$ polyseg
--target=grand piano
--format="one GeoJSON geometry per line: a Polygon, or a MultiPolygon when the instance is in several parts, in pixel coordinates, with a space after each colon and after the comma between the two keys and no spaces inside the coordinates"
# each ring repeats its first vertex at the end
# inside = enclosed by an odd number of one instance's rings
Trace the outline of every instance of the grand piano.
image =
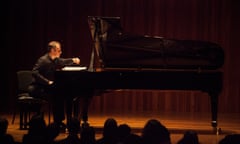
{"type": "MultiPolygon", "coordinates": [[[[161,90],[197,90],[208,93],[211,103],[211,112],[212,116],[211,121],[211,126],[217,130],[218,98],[222,89],[223,72],[220,70],[224,63],[224,50],[217,44],[212,42],[191,40],[186,40],[168,39],[161,37],[156,37],[146,36],[124,33],[119,17],[110,17],[88,16],[88,22],[93,42],[93,44],[90,63],[86,70],[68,70],[57,70],[55,74],[55,81],[57,90],[75,95],[79,95],[82,97],[91,97],[97,94],[100,94],[110,90],[125,89],[135,90],[138,89],[161,90]]],[[[82,117],[83,121],[88,122],[88,117],[87,115],[88,105],[82,117]]]]}

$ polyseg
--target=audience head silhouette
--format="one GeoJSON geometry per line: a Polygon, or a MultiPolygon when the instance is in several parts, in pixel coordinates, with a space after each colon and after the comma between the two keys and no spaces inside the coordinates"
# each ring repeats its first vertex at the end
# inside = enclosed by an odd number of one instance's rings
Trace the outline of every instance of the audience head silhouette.
{"type": "Polygon", "coordinates": [[[47,131],[48,139],[49,143],[53,143],[55,139],[60,133],[60,129],[58,125],[59,124],[54,123],[50,123],[47,127],[47,131]]]}
{"type": "Polygon", "coordinates": [[[78,119],[74,117],[72,118],[70,118],[67,124],[68,132],[69,132],[67,137],[58,141],[57,144],[79,144],[81,143],[79,135],[78,135],[81,128],[80,126],[80,122],[79,119],[78,119]]]}
{"type": "Polygon", "coordinates": [[[0,118],[0,136],[4,135],[5,134],[6,134],[8,126],[8,120],[4,118],[0,118]]]}
{"type": "Polygon", "coordinates": [[[103,136],[106,137],[112,136],[114,132],[116,132],[118,127],[117,122],[114,118],[109,118],[105,121],[103,129],[103,136]]]}
{"type": "Polygon", "coordinates": [[[118,125],[116,120],[113,118],[109,118],[105,120],[103,128],[103,133],[101,138],[96,141],[97,144],[111,144],[116,143],[118,139],[117,136],[118,125]]]}
{"type": "Polygon", "coordinates": [[[29,128],[28,133],[32,133],[41,134],[46,132],[46,125],[45,120],[44,120],[42,115],[34,115],[31,119],[29,123],[29,128]]]}
{"type": "Polygon", "coordinates": [[[136,134],[132,133],[126,137],[123,142],[123,144],[143,144],[143,142],[141,136],[140,136],[136,134]]]}
{"type": "Polygon", "coordinates": [[[148,120],[143,129],[142,133],[142,137],[144,144],[171,144],[170,134],[167,128],[157,120],[155,119],[151,119],[149,120],[148,120]]]}
{"type": "Polygon", "coordinates": [[[118,127],[118,135],[119,141],[123,141],[125,138],[131,134],[131,129],[129,125],[125,124],[120,124],[118,127]]]}
{"type": "Polygon", "coordinates": [[[42,115],[35,115],[30,119],[28,133],[23,136],[23,144],[39,144],[46,143],[48,142],[47,127],[42,115]]]}
{"type": "Polygon", "coordinates": [[[12,135],[8,134],[7,135],[8,124],[8,120],[5,118],[0,118],[0,143],[3,144],[13,144],[15,143],[12,135]]]}
{"type": "Polygon", "coordinates": [[[96,142],[95,135],[95,131],[93,127],[91,126],[87,127],[82,128],[80,135],[81,144],[95,144],[96,142]]]}
{"type": "Polygon", "coordinates": [[[240,144],[240,134],[230,134],[228,135],[226,135],[220,142],[219,140],[219,144],[240,144]]]}
{"type": "Polygon", "coordinates": [[[79,119],[74,117],[72,119],[71,117],[68,123],[67,122],[67,126],[69,133],[71,133],[75,134],[79,133],[80,129],[81,131],[80,123],[79,119]]]}
{"type": "Polygon", "coordinates": [[[199,141],[197,133],[194,131],[186,131],[184,134],[183,138],[179,140],[177,144],[199,144],[199,141]]]}

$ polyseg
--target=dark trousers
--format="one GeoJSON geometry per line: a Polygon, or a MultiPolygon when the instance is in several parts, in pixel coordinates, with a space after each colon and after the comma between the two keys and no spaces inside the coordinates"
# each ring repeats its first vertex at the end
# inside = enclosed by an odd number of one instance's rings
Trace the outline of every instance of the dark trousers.
{"type": "Polygon", "coordinates": [[[76,97],[73,102],[73,113],[74,117],[78,118],[81,122],[82,119],[83,122],[87,122],[88,120],[88,108],[91,102],[92,98],[92,96],[78,96],[80,97],[76,97]]]}
{"type": "Polygon", "coordinates": [[[64,112],[65,106],[65,104],[63,96],[59,95],[52,95],[51,103],[52,107],[53,117],[55,123],[61,123],[65,118],[64,112]]]}
{"type": "Polygon", "coordinates": [[[54,85],[48,86],[36,84],[33,84],[29,86],[29,91],[31,96],[37,98],[39,98],[47,100],[50,104],[52,109],[53,117],[55,123],[61,123],[65,118],[65,106],[66,108],[67,113],[71,113],[71,109],[72,105],[71,99],[66,99],[65,95],[59,92],[56,92],[54,88],[54,85]]]}
{"type": "Polygon", "coordinates": [[[51,103],[52,110],[53,114],[53,118],[55,123],[61,123],[67,116],[67,122],[71,117],[75,117],[84,122],[88,122],[88,108],[89,106],[94,93],[93,89],[86,89],[79,92],[79,96],[76,96],[76,93],[73,94],[70,92],[75,90],[67,90],[63,88],[65,90],[60,91],[56,91],[54,86],[55,85],[51,86],[31,85],[29,88],[32,96],[45,99],[51,103]]]}

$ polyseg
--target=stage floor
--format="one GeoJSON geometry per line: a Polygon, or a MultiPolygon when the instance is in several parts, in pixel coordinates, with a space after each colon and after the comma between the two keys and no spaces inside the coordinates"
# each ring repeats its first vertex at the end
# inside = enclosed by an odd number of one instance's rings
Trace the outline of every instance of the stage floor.
{"type": "MultiPolygon", "coordinates": [[[[197,132],[199,136],[199,142],[206,144],[218,144],[218,142],[228,134],[232,134],[236,133],[240,134],[240,115],[235,113],[227,114],[218,114],[218,129],[221,129],[217,135],[214,131],[211,125],[211,113],[181,113],[177,112],[175,113],[153,112],[124,113],[115,112],[113,113],[100,113],[102,114],[90,112],[89,115],[89,121],[90,125],[96,129],[96,139],[100,138],[102,135],[102,131],[103,125],[106,119],[111,117],[117,120],[118,124],[128,124],[132,128],[132,132],[141,135],[141,131],[145,124],[149,119],[157,119],[168,128],[171,134],[171,138],[172,144],[176,144],[178,140],[180,140],[186,130],[193,130],[197,132]]],[[[28,130],[19,130],[19,115],[17,115],[14,124],[12,124],[12,114],[1,114],[1,116],[6,117],[9,122],[8,132],[14,136],[15,141],[21,142],[23,136],[28,130]]],[[[67,133],[61,133],[56,139],[61,139],[67,136],[67,133]]],[[[48,125],[48,117],[45,115],[45,119],[48,125]]],[[[51,120],[52,123],[52,117],[51,120]]]]}

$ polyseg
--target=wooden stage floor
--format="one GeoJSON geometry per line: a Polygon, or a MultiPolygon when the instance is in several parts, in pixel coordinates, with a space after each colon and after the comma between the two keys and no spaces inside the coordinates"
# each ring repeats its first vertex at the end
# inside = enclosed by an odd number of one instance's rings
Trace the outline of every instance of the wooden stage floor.
{"type": "MultiPolygon", "coordinates": [[[[96,129],[96,136],[97,140],[102,135],[102,131],[103,125],[106,119],[110,117],[116,119],[119,125],[120,124],[126,123],[132,128],[132,132],[140,135],[142,129],[147,121],[152,118],[157,119],[165,125],[169,130],[171,134],[171,138],[172,144],[176,144],[178,140],[180,140],[186,130],[195,130],[198,134],[200,143],[205,144],[218,144],[218,142],[228,134],[233,134],[237,133],[240,134],[240,115],[232,113],[233,114],[218,114],[218,129],[222,129],[219,134],[214,133],[211,124],[211,113],[175,113],[153,112],[148,112],[128,113],[129,114],[123,113],[116,113],[118,112],[110,113],[103,113],[99,114],[90,112],[89,115],[89,121],[90,125],[96,129]]],[[[21,142],[23,134],[27,133],[27,130],[19,130],[19,115],[17,115],[14,124],[11,124],[12,118],[12,114],[1,114],[1,116],[6,117],[9,122],[8,132],[14,136],[15,141],[21,142]]],[[[67,133],[61,133],[56,139],[61,139],[67,136],[67,133]]],[[[48,119],[45,115],[46,122],[48,123],[48,119]]]]}

